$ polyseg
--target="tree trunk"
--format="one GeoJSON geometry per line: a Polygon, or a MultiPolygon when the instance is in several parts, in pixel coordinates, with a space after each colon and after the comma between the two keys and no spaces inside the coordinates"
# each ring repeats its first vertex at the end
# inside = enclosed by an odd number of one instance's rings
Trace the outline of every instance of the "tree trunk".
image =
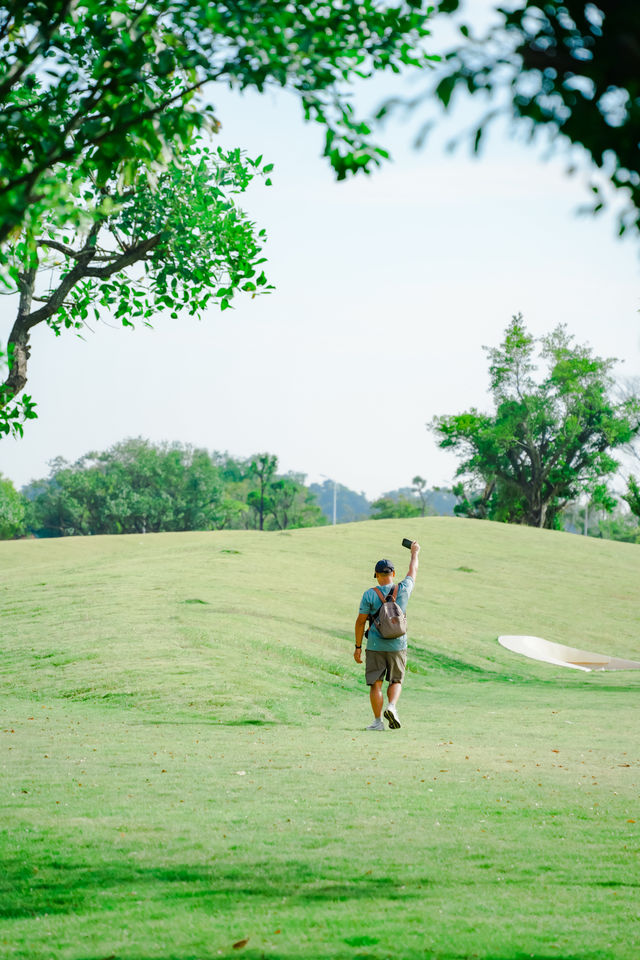
{"type": "Polygon", "coordinates": [[[7,406],[26,386],[28,361],[30,356],[30,330],[39,323],[46,321],[58,311],[68,293],[84,278],[107,279],[115,273],[144,258],[162,240],[162,234],[157,234],[126,250],[123,254],[114,256],[113,260],[100,267],[92,267],[91,263],[96,254],[96,244],[102,221],[97,221],[91,228],[84,246],[75,256],[76,262],[72,269],[63,277],[58,287],[51,295],[43,307],[31,313],[38,267],[37,258],[33,266],[27,268],[20,274],[18,287],[20,298],[17,316],[9,337],[8,344],[10,369],[4,383],[0,385],[0,410],[7,406]]]}
{"type": "Polygon", "coordinates": [[[528,515],[526,521],[527,525],[544,529],[549,502],[543,499],[541,486],[537,486],[534,481],[531,495],[527,498],[529,505],[528,515]]]}
{"type": "Polygon", "coordinates": [[[9,337],[8,345],[10,369],[6,378],[0,389],[0,408],[4,407],[22,391],[27,382],[27,367],[30,354],[28,318],[31,312],[31,308],[37,271],[37,265],[21,273],[19,281],[19,291],[20,295],[18,313],[9,337]]]}

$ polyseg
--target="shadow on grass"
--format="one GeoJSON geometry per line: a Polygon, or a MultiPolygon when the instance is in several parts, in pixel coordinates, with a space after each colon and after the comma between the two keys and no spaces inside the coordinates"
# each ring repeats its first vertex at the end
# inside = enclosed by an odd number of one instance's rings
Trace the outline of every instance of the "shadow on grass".
{"type": "Polygon", "coordinates": [[[99,866],[59,860],[40,861],[25,857],[0,860],[0,917],[12,919],[83,911],[100,907],[112,909],[116,902],[132,902],[129,899],[198,902],[198,907],[214,909],[240,898],[269,902],[286,897],[289,903],[336,902],[377,899],[384,901],[405,900],[424,893],[432,884],[428,878],[407,884],[403,890],[397,890],[391,877],[359,877],[333,882],[326,876],[322,878],[303,861],[288,861],[286,865],[278,865],[271,861],[257,862],[250,869],[213,865],[209,867],[133,867],[125,862],[105,864],[99,866]]]}
{"type": "Polygon", "coordinates": [[[407,670],[425,676],[437,674],[454,679],[481,682],[509,683],[526,686],[555,687],[561,689],[575,689],[580,685],[592,694],[612,693],[619,694],[637,693],[640,688],[640,672],[626,683],[613,684],[603,682],[602,672],[596,671],[586,675],[567,670],[565,676],[554,676],[544,677],[527,675],[517,672],[523,665],[516,662],[510,667],[490,668],[473,664],[463,660],[410,643],[407,670]]]}
{"type": "MultiPolygon", "coordinates": [[[[491,954],[486,956],[483,960],[602,960],[603,956],[601,952],[596,953],[564,954],[559,954],[555,951],[551,953],[539,954],[525,953],[519,952],[515,954],[491,954]]],[[[437,956],[438,960],[466,960],[474,955],[472,954],[461,955],[457,954],[439,954],[437,956]]]]}
{"type": "MultiPolygon", "coordinates": [[[[442,884],[437,884],[428,875],[405,881],[400,889],[394,876],[345,876],[336,870],[336,881],[330,873],[318,877],[317,869],[312,869],[305,860],[278,862],[268,859],[233,869],[228,862],[212,863],[210,866],[137,867],[124,860],[101,863],[46,859],[36,843],[25,846],[23,840],[20,855],[0,859],[0,919],[23,920],[45,915],[92,915],[100,922],[133,904],[162,904],[168,915],[196,909],[219,914],[244,900],[269,911],[286,897],[288,907],[376,902],[382,916],[386,910],[401,910],[417,901],[426,902],[430,895],[442,896],[442,884]]],[[[242,956],[244,960],[327,960],[327,948],[298,953],[286,947],[282,951],[269,944],[250,943],[240,953],[230,942],[224,951],[169,949],[163,954],[102,950],[77,956],[77,960],[216,960],[242,956]]],[[[497,953],[483,956],[483,960],[605,960],[601,951],[566,953],[497,953]]],[[[335,945],[335,957],[346,956],[343,944],[358,951],[350,955],[359,960],[388,960],[388,949],[374,945],[369,938],[345,938],[335,945]],[[355,939],[364,939],[356,944],[348,942],[355,939]]],[[[474,952],[402,951],[403,960],[471,960],[474,952]]],[[[635,883],[615,885],[637,887],[635,883]]]]}
{"type": "Polygon", "coordinates": [[[415,664],[426,667],[428,671],[437,670],[441,672],[472,676],[476,679],[485,679],[500,680],[504,676],[501,672],[487,669],[453,657],[411,644],[410,651],[410,660],[415,664]]]}
{"type": "MultiPolygon", "coordinates": [[[[252,949],[250,946],[239,951],[233,947],[227,951],[217,950],[211,953],[199,951],[195,954],[171,952],[162,957],[155,953],[146,955],[126,953],[115,954],[105,957],[103,952],[80,956],[77,960],[196,960],[210,960],[214,957],[218,960],[241,956],[246,960],[279,960],[284,957],[288,960],[326,960],[328,955],[327,951],[296,953],[287,949],[279,950],[267,947],[252,949]]],[[[519,952],[482,955],[484,960],[605,960],[605,955],[601,952],[561,954],[556,952],[542,953],[519,952]]],[[[403,960],[415,959],[426,960],[474,960],[480,955],[476,952],[453,953],[438,951],[425,951],[421,949],[402,953],[403,960]]],[[[390,951],[372,946],[370,938],[361,938],[368,941],[361,946],[370,948],[363,953],[352,941],[360,938],[345,938],[342,942],[358,951],[351,955],[358,960],[388,960],[390,951]]],[[[345,949],[338,947],[337,954],[342,955],[345,949]]]]}
{"type": "Polygon", "coordinates": [[[273,720],[267,720],[255,718],[240,718],[224,720],[218,718],[204,717],[198,716],[193,719],[173,719],[169,720],[151,717],[137,720],[126,721],[132,725],[154,726],[158,725],[179,726],[183,725],[201,727],[208,726],[213,727],[242,726],[263,727],[282,726],[282,722],[273,720]]]}
{"type": "MultiPolygon", "coordinates": [[[[198,950],[196,954],[192,952],[178,954],[173,952],[162,956],[155,952],[147,955],[126,953],[112,954],[105,957],[104,952],[80,956],[77,960],[214,960],[228,960],[239,956],[247,960],[300,960],[327,960],[327,952],[317,953],[313,952],[295,953],[288,950],[283,951],[267,948],[261,949],[233,949],[223,952],[219,950],[211,953],[198,950]]],[[[519,952],[515,954],[492,954],[483,956],[483,960],[613,960],[600,953],[560,954],[556,953],[536,954],[519,952]]],[[[402,954],[404,959],[418,957],[422,960],[474,960],[479,957],[479,953],[460,953],[426,952],[422,950],[418,953],[402,954]]],[[[356,960],[389,960],[389,950],[384,950],[376,953],[366,952],[358,952],[351,954],[356,960]]]]}
{"type": "MultiPolygon", "coordinates": [[[[431,892],[442,894],[442,883],[436,883],[428,876],[406,879],[399,888],[396,876],[346,876],[336,870],[336,880],[330,872],[322,876],[304,860],[289,860],[283,863],[268,859],[234,868],[227,862],[215,862],[208,866],[136,867],[124,860],[97,864],[58,859],[47,860],[34,844],[30,852],[23,843],[20,855],[0,860],[0,918],[12,919],[113,909],[125,903],[152,901],[173,902],[215,911],[243,899],[268,905],[287,899],[289,905],[302,905],[380,900],[382,910],[391,902],[406,903],[425,900],[431,892]]],[[[605,880],[590,885],[637,888],[640,884],[605,880]]],[[[574,958],[563,958],[554,953],[554,960],[588,960],[588,953],[574,958]]],[[[518,955],[495,957],[490,960],[520,960],[518,955]]]]}
{"type": "MultiPolygon", "coordinates": [[[[489,954],[483,957],[483,960],[604,960],[604,955],[600,952],[561,954],[554,952],[543,954],[517,951],[517,953],[499,954],[489,954]]],[[[431,957],[435,960],[471,960],[479,955],[476,953],[452,954],[439,952],[425,956],[425,960],[431,957]]]]}

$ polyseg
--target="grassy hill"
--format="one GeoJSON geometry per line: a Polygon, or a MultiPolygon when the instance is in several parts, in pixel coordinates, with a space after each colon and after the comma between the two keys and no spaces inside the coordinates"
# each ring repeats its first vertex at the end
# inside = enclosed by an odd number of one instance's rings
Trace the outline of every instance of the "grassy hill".
{"type": "Polygon", "coordinates": [[[636,960],[640,952],[637,906],[639,876],[637,708],[640,672],[585,674],[519,658],[496,644],[500,633],[535,634],[555,641],[640,660],[640,547],[483,522],[427,518],[264,534],[240,531],[0,543],[2,734],[0,956],[63,960],[196,960],[239,955],[249,958],[416,958],[506,960],[636,960]],[[402,730],[373,734],[363,731],[371,716],[361,669],[352,660],[353,622],[376,560],[388,555],[403,576],[410,555],[399,546],[402,536],[418,538],[423,546],[418,584],[410,605],[410,669],[401,701],[402,730]]]}

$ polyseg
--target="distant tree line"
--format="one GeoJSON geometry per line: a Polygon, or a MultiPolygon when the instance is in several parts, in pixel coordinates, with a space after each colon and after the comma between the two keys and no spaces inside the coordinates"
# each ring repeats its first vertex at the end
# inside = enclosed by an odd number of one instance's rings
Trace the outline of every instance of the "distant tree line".
{"type": "Polygon", "coordinates": [[[335,495],[337,523],[342,523],[374,519],[408,518],[435,515],[453,515],[457,497],[447,488],[436,487],[429,489],[424,478],[417,476],[412,479],[412,485],[388,491],[375,500],[369,501],[364,493],[357,493],[341,484],[328,480],[321,484],[311,484],[310,489],[316,496],[320,506],[329,521],[333,518],[333,504],[335,495]]]}
{"type": "Polygon", "coordinates": [[[372,509],[371,518],[376,519],[407,518],[440,515],[454,515],[454,508],[457,501],[455,495],[450,489],[437,486],[431,489],[427,487],[427,481],[419,475],[413,478],[410,486],[387,492],[371,504],[372,509]]]}
{"type": "Polygon", "coordinates": [[[329,522],[333,521],[333,505],[335,496],[336,512],[336,523],[345,523],[366,520],[370,519],[371,509],[371,504],[364,492],[356,492],[337,482],[327,479],[322,484],[316,483],[310,485],[310,490],[315,494],[318,503],[329,522]]]}
{"type": "Polygon", "coordinates": [[[370,519],[407,518],[438,514],[452,515],[456,497],[444,488],[427,489],[425,479],[415,476],[411,486],[389,491],[371,503],[364,495],[332,481],[306,486],[304,473],[278,473],[278,458],[266,452],[242,458],[177,443],[154,444],[141,438],[123,440],[103,452],[89,452],[73,464],[60,457],[51,462],[49,477],[32,482],[18,492],[10,481],[0,476],[0,539],[13,539],[25,536],[50,537],[225,529],[277,530],[322,525],[332,521],[334,497],[338,524],[370,519]]]}
{"type": "Polygon", "coordinates": [[[45,537],[224,529],[257,529],[276,530],[325,524],[326,520],[313,495],[304,484],[304,475],[294,473],[278,474],[278,457],[261,453],[244,460],[178,443],[157,444],[138,438],[119,442],[106,451],[88,453],[73,464],[59,458],[52,462],[49,478],[30,483],[19,494],[8,481],[0,481],[0,536],[6,539],[27,534],[45,537]]]}
{"type": "MultiPolygon", "coordinates": [[[[126,440],[101,453],[89,453],[73,464],[59,458],[52,462],[50,475],[17,491],[11,482],[0,475],[0,541],[27,536],[48,537],[225,529],[281,530],[327,524],[335,514],[337,523],[384,519],[407,519],[443,515],[526,523],[526,498],[518,498],[516,485],[491,475],[491,462],[477,459],[478,472],[455,484],[453,488],[427,487],[426,479],[416,474],[411,485],[388,491],[374,501],[332,480],[306,486],[304,473],[278,473],[278,457],[268,453],[239,458],[178,443],[155,444],[140,438],[126,440]]],[[[640,485],[633,475],[628,476],[626,492],[619,498],[608,489],[599,467],[590,483],[574,484],[571,496],[547,513],[555,528],[595,537],[640,543],[640,485]]],[[[447,426],[469,414],[438,419],[447,426]]],[[[501,441],[506,444],[510,433],[500,424],[501,441]]],[[[484,423],[488,434],[495,428],[487,416],[484,423]]],[[[615,461],[605,460],[607,472],[615,461]]],[[[468,470],[465,461],[458,474],[468,470]]],[[[479,416],[474,410],[472,419],[475,424],[479,416]]]]}

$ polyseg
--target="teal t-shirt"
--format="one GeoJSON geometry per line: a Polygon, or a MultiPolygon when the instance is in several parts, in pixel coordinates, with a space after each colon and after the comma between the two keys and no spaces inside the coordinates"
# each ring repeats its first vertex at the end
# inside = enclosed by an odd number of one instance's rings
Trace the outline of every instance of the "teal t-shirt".
{"type": "MultiPolygon", "coordinates": [[[[366,649],[382,651],[395,651],[407,649],[407,635],[392,639],[383,639],[373,625],[370,625],[366,649]]],[[[381,600],[373,587],[364,592],[360,605],[359,614],[376,614],[381,605],[381,600]]],[[[398,585],[397,603],[406,614],[409,597],[414,587],[414,578],[407,575],[398,585]]],[[[377,587],[386,596],[393,588],[393,584],[377,587]]]]}

